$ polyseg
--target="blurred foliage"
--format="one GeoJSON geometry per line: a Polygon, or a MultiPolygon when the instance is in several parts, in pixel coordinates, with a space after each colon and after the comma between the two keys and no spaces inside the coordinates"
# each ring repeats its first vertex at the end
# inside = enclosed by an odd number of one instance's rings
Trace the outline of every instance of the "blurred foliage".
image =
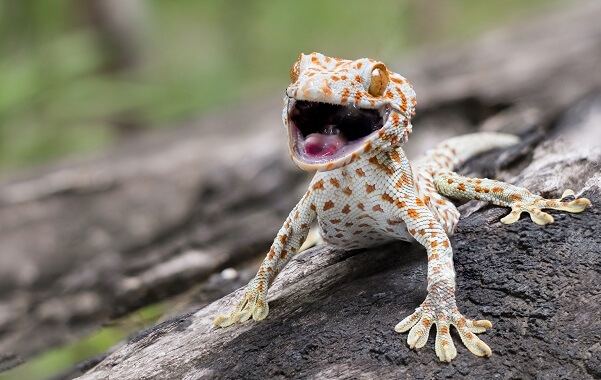
{"type": "Polygon", "coordinates": [[[119,341],[151,324],[156,323],[159,318],[166,310],[166,305],[162,302],[141,309],[112,323],[112,324],[89,336],[68,346],[50,350],[5,373],[0,373],[0,380],[46,379],[56,375],[76,364],[80,363],[106,351],[119,341]]]}
{"type": "Polygon", "coordinates": [[[0,4],[0,172],[73,154],[99,150],[128,135],[128,131],[138,132],[157,126],[173,126],[182,121],[194,118],[207,110],[230,103],[260,97],[286,86],[289,68],[300,52],[319,51],[329,55],[345,57],[375,57],[386,62],[421,44],[470,37],[491,26],[505,22],[526,10],[533,12],[558,1],[540,0],[498,0],[485,2],[474,0],[382,0],[378,2],[321,0],[292,1],[246,0],[212,1],[76,0],[4,0],[0,4]],[[96,9],[85,5],[104,2],[128,8],[113,10],[131,29],[120,36],[127,40],[133,32],[138,63],[120,69],[110,68],[116,52],[102,40],[108,34],[92,22],[96,9]]]}

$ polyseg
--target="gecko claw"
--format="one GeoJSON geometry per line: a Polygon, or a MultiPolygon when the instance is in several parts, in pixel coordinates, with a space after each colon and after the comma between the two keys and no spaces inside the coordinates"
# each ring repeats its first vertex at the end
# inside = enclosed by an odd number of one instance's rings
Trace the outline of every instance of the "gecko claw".
{"type": "Polygon", "coordinates": [[[440,361],[449,362],[456,357],[457,353],[455,346],[450,335],[450,326],[453,325],[457,330],[464,345],[473,353],[478,356],[490,356],[492,352],[489,346],[479,339],[475,334],[483,332],[492,327],[492,323],[487,320],[479,320],[475,321],[467,319],[455,309],[454,311],[449,313],[444,310],[434,313],[431,308],[422,306],[395,326],[395,331],[402,333],[408,331],[407,343],[411,349],[417,349],[421,348],[426,344],[432,325],[436,325],[436,330],[435,351],[440,361]]]}
{"type": "Polygon", "coordinates": [[[248,320],[252,317],[253,320],[258,321],[265,319],[269,311],[268,303],[266,301],[266,295],[255,290],[253,292],[252,287],[250,292],[245,292],[242,298],[238,303],[236,307],[232,312],[225,316],[220,316],[214,320],[214,327],[227,327],[233,324],[246,322],[248,320]]]}
{"type": "Polygon", "coordinates": [[[543,209],[552,209],[565,211],[575,213],[581,212],[592,203],[586,198],[579,198],[572,201],[564,201],[562,200],[569,196],[574,196],[574,192],[570,189],[566,189],[563,193],[560,199],[548,199],[540,198],[535,200],[529,204],[524,204],[518,203],[511,206],[512,210],[508,215],[501,219],[501,222],[509,225],[518,221],[522,212],[528,212],[533,222],[539,225],[545,225],[554,222],[554,218],[548,213],[541,211],[543,209]]]}

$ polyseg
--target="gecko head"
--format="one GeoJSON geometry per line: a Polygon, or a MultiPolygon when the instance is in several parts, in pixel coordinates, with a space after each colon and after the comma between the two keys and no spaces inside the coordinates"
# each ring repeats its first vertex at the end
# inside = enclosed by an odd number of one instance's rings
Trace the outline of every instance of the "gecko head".
{"type": "Polygon", "coordinates": [[[412,127],[410,122],[416,103],[414,91],[408,81],[398,74],[388,71],[384,64],[371,59],[347,60],[328,57],[318,53],[302,54],[290,71],[291,83],[286,90],[286,95],[284,99],[283,122],[287,128],[290,154],[294,162],[302,169],[324,171],[335,169],[347,165],[366,153],[391,149],[404,143],[407,139],[412,127]]]}

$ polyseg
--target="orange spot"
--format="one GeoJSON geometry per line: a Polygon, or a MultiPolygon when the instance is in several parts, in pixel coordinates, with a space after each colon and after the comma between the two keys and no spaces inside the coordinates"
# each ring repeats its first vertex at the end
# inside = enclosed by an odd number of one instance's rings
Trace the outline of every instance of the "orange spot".
{"type": "Polygon", "coordinates": [[[347,222],[346,224],[345,222],[345,227],[349,227],[353,226],[353,223],[351,222],[347,222]]]}
{"type": "Polygon", "coordinates": [[[387,90],[385,94],[386,97],[390,99],[393,99],[394,98],[394,94],[389,90],[387,90]]]}
{"type": "Polygon", "coordinates": [[[341,102],[343,104],[347,102],[350,94],[350,90],[348,88],[344,88],[344,89],[342,93],[341,102]]]}
{"type": "Polygon", "coordinates": [[[477,184],[481,184],[482,182],[482,180],[478,179],[477,178],[474,182],[477,184]]]}
{"type": "Polygon", "coordinates": [[[312,203],[310,206],[310,208],[312,211],[316,211],[316,206],[312,203]]]}
{"type": "Polygon", "coordinates": [[[309,226],[305,223],[304,223],[303,224],[302,223],[300,227],[301,229],[305,229],[309,226]]]}
{"type": "Polygon", "coordinates": [[[437,241],[432,241],[430,244],[432,248],[434,248],[438,245],[437,241]]]}
{"type": "Polygon", "coordinates": [[[331,76],[331,78],[333,81],[337,81],[341,79],[340,78],[334,75],[335,76],[331,76]]]}
{"type": "Polygon", "coordinates": [[[315,183],[312,187],[313,190],[322,189],[323,191],[324,187],[324,181],[320,179],[320,180],[315,183]]]}
{"type": "Polygon", "coordinates": [[[271,267],[267,267],[267,271],[270,272],[272,271],[272,268],[271,267]]]}
{"type": "Polygon", "coordinates": [[[509,196],[511,197],[509,198],[513,201],[519,202],[517,201],[521,201],[524,199],[518,194],[513,194],[509,196]]]}
{"type": "Polygon", "coordinates": [[[333,167],[334,165],[334,163],[329,163],[326,165],[326,169],[329,169],[333,167]]]}
{"type": "Polygon", "coordinates": [[[363,211],[365,210],[363,203],[359,203],[358,202],[357,207],[363,211]]]}
{"type": "Polygon", "coordinates": [[[352,194],[352,190],[348,187],[347,187],[341,191],[348,196],[350,196],[352,194]]]}
{"type": "Polygon", "coordinates": [[[390,79],[393,82],[398,84],[402,84],[405,83],[401,80],[397,78],[394,77],[390,79]]]}
{"type": "Polygon", "coordinates": [[[466,188],[464,184],[462,183],[461,183],[457,185],[457,189],[460,191],[466,191],[466,188]]]}
{"type": "Polygon", "coordinates": [[[356,172],[359,177],[365,177],[365,173],[361,168],[357,168],[359,169],[356,169],[356,172]]]}
{"type": "Polygon", "coordinates": [[[478,193],[482,192],[482,191],[481,187],[477,186],[474,188],[474,191],[478,193]]]}
{"type": "Polygon", "coordinates": [[[415,219],[419,218],[419,213],[414,209],[408,209],[407,212],[409,216],[415,219]]]}
{"type": "MultiPolygon", "coordinates": [[[[371,149],[371,142],[369,141],[367,141],[364,146],[364,152],[366,153],[370,151],[371,149]]],[[[375,158],[374,156],[373,158],[375,158]]]]}
{"type": "Polygon", "coordinates": [[[282,244],[285,244],[288,237],[287,234],[282,234],[284,235],[279,236],[279,239],[282,244]]]}
{"type": "Polygon", "coordinates": [[[409,229],[409,233],[412,235],[415,235],[416,232],[415,229],[411,229],[410,231],[409,229]]]}
{"type": "Polygon", "coordinates": [[[323,207],[323,210],[326,211],[334,207],[335,206],[333,202],[330,200],[326,202],[323,207]]]}
{"type": "Polygon", "coordinates": [[[453,179],[449,178],[447,182],[449,183],[447,184],[452,184],[454,182],[453,179]]]}
{"type": "Polygon", "coordinates": [[[387,222],[390,225],[396,225],[401,224],[404,222],[401,220],[392,220],[388,219],[387,222]]]}
{"type": "Polygon", "coordinates": [[[340,186],[339,182],[336,178],[332,178],[331,177],[330,182],[334,187],[339,188],[340,186]]]}
{"type": "Polygon", "coordinates": [[[356,66],[358,70],[359,69],[362,67],[362,62],[358,62],[356,66]]]}
{"type": "Polygon", "coordinates": [[[339,219],[333,219],[329,221],[333,224],[337,224],[341,222],[341,220],[339,219]]]}
{"type": "Polygon", "coordinates": [[[347,203],[341,211],[342,213],[346,214],[350,213],[350,207],[347,203]]]}
{"type": "Polygon", "coordinates": [[[354,98],[355,102],[355,104],[356,104],[360,103],[362,96],[361,92],[360,91],[356,91],[355,94],[354,98]]]}
{"type": "Polygon", "coordinates": [[[370,163],[375,165],[380,169],[384,171],[389,175],[392,175],[394,171],[395,170],[386,165],[379,162],[375,156],[373,158],[372,156],[369,160],[370,163]]]}
{"type": "Polygon", "coordinates": [[[294,220],[297,220],[299,216],[299,212],[297,209],[294,216],[294,220]]]}
{"type": "Polygon", "coordinates": [[[269,252],[268,256],[268,260],[272,260],[273,259],[275,255],[275,251],[273,247],[272,247],[269,252]]]}
{"type": "Polygon", "coordinates": [[[385,193],[381,196],[382,198],[382,199],[390,203],[394,203],[394,200],[389,194],[385,193]]]}
{"type": "MultiPolygon", "coordinates": [[[[444,335],[448,334],[449,331],[447,326],[442,326],[440,330],[441,334],[446,334],[444,335]]],[[[443,342],[445,342],[444,340],[443,342]]]]}
{"type": "Polygon", "coordinates": [[[371,193],[371,192],[375,191],[375,185],[372,185],[366,184],[366,191],[367,193],[371,193]]]}
{"type": "Polygon", "coordinates": [[[286,259],[285,258],[287,254],[287,250],[282,250],[281,255],[280,253],[280,258],[282,259],[286,259]]]}
{"type": "Polygon", "coordinates": [[[398,208],[404,208],[406,205],[407,204],[403,201],[395,200],[395,206],[398,208]]]}
{"type": "Polygon", "coordinates": [[[449,243],[446,239],[445,241],[442,242],[444,243],[442,243],[445,248],[448,248],[449,247],[449,243]]]}
{"type": "Polygon", "coordinates": [[[424,206],[424,202],[418,197],[416,197],[416,204],[419,206],[424,206]]]}
{"type": "Polygon", "coordinates": [[[401,159],[399,154],[398,151],[394,150],[390,153],[390,157],[395,161],[398,163],[401,163],[401,159]]]}
{"type": "Polygon", "coordinates": [[[346,75],[342,75],[341,78],[343,80],[347,80],[347,76],[346,75]]]}
{"type": "Polygon", "coordinates": [[[376,205],[371,209],[374,211],[384,212],[384,211],[381,207],[380,205],[376,205]]]}
{"type": "Polygon", "coordinates": [[[431,323],[428,319],[423,319],[422,321],[422,325],[427,328],[430,327],[431,323]]]}

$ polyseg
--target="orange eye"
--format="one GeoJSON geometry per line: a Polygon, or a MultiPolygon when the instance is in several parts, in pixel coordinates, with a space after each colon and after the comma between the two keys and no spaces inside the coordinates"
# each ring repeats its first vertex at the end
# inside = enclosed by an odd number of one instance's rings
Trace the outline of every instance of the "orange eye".
{"type": "Polygon", "coordinates": [[[371,75],[370,83],[368,91],[371,96],[378,97],[383,95],[386,89],[389,82],[389,78],[385,64],[379,63],[374,66],[371,75]]]}
{"type": "Polygon", "coordinates": [[[299,60],[295,62],[290,71],[290,78],[293,84],[294,83],[298,80],[298,79],[300,72],[300,57],[299,60]]]}

